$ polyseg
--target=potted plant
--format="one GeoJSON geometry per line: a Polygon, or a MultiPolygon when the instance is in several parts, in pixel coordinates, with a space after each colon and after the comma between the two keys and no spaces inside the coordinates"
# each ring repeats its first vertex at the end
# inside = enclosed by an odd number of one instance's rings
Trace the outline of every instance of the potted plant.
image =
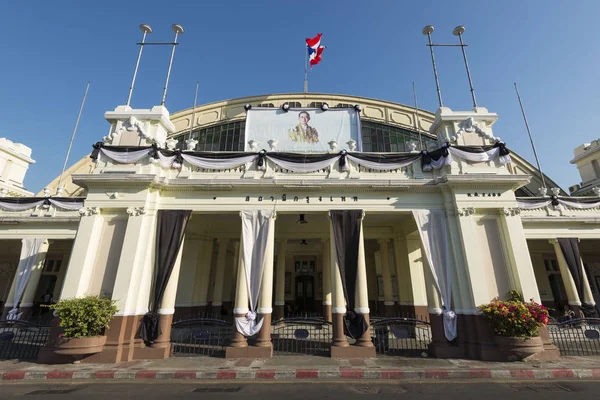
{"type": "Polygon", "coordinates": [[[55,310],[55,314],[59,319],[59,326],[63,329],[63,333],[58,338],[55,343],[54,353],[64,355],[88,355],[101,352],[106,341],[106,336],[104,336],[104,330],[109,327],[109,322],[118,310],[114,301],[108,298],[96,296],[87,296],[82,298],[64,299],[55,304],[49,305],[51,309],[55,310]]]}
{"type": "Polygon", "coordinates": [[[539,329],[547,324],[549,319],[549,314],[546,307],[532,300],[525,302],[521,294],[516,291],[510,291],[508,301],[495,300],[487,304],[478,307],[479,311],[485,316],[495,334],[494,340],[497,349],[506,360],[520,360],[532,355],[543,351],[543,342],[539,334],[539,329]]]}

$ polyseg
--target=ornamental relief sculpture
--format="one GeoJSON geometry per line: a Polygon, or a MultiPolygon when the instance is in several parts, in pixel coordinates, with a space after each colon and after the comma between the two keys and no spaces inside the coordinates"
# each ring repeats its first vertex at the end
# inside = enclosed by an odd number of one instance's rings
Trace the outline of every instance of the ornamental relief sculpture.
{"type": "Polygon", "coordinates": [[[87,216],[97,215],[100,214],[100,208],[98,207],[83,207],[79,209],[79,213],[82,217],[87,216]]]}
{"type": "Polygon", "coordinates": [[[146,213],[146,211],[144,207],[130,207],[128,208],[127,209],[127,213],[132,217],[134,217],[142,215],[146,213]]]}
{"type": "Polygon", "coordinates": [[[456,215],[459,216],[470,216],[474,214],[475,212],[474,208],[472,207],[465,207],[461,208],[457,208],[456,211],[456,215]]]}

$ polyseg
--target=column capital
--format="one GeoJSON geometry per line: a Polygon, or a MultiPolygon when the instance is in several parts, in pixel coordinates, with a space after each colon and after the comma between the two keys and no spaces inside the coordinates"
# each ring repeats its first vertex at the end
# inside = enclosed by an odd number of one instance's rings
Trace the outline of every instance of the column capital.
{"type": "Polygon", "coordinates": [[[135,217],[143,215],[147,212],[146,211],[145,207],[128,207],[126,211],[129,216],[131,217],[135,217]]]}
{"type": "Polygon", "coordinates": [[[99,215],[100,213],[100,208],[98,207],[83,207],[79,209],[79,212],[80,216],[84,217],[87,216],[99,215]]]}
{"type": "Polygon", "coordinates": [[[387,246],[389,245],[389,240],[391,239],[387,238],[381,238],[377,240],[380,246],[384,245],[387,246]]]}
{"type": "Polygon", "coordinates": [[[549,243],[555,245],[553,244],[558,244],[558,242],[557,238],[553,238],[548,240],[549,243]]]}

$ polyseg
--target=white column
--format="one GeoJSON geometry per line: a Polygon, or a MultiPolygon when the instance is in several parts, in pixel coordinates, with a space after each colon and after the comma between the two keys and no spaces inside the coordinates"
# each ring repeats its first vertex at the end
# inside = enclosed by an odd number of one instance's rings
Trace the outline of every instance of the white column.
{"type": "Polygon", "coordinates": [[[421,247],[421,241],[419,237],[413,237],[412,235],[406,238],[406,249],[408,256],[408,268],[410,272],[411,288],[413,299],[414,308],[428,306],[428,301],[425,283],[424,269],[428,267],[426,263],[424,254],[421,247]]]}
{"type": "Polygon", "coordinates": [[[201,241],[197,256],[197,270],[194,290],[194,294],[192,302],[194,306],[206,307],[208,300],[208,291],[210,275],[210,269],[212,260],[213,246],[213,239],[205,239],[201,241]]]}
{"type": "Polygon", "coordinates": [[[275,313],[274,319],[277,320],[284,317],[285,295],[285,277],[286,255],[287,240],[283,239],[279,244],[278,248],[277,257],[277,262],[276,283],[275,288],[276,292],[275,301],[275,313]]]}
{"type": "Polygon", "coordinates": [[[163,298],[159,308],[158,313],[164,315],[173,314],[175,310],[174,308],[181,265],[182,256],[183,250],[183,246],[181,246],[178,253],[172,272],[164,292],[163,298]]]}
{"type": "Polygon", "coordinates": [[[396,271],[396,275],[398,291],[398,303],[400,307],[408,305],[414,306],[413,294],[412,289],[412,284],[408,262],[408,256],[406,250],[406,241],[402,238],[394,238],[394,260],[396,271]]]}
{"type": "Polygon", "coordinates": [[[332,287],[331,282],[332,278],[331,271],[331,250],[329,240],[324,240],[323,242],[322,255],[323,253],[322,261],[323,291],[323,297],[322,301],[323,309],[323,315],[326,321],[332,322],[332,309],[332,287]]]}
{"type": "MultiPolygon", "coordinates": [[[[152,240],[155,227],[156,215],[153,211],[145,214],[140,214],[134,213],[129,216],[123,242],[123,250],[121,253],[112,294],[112,299],[116,301],[116,304],[119,310],[117,315],[121,316],[136,315],[138,301],[140,297],[139,289],[144,270],[153,269],[147,256],[147,252],[154,252],[154,246],[152,246],[152,240]]],[[[146,295],[146,306],[150,300],[146,295]]]]}
{"type": "MultiPolygon", "coordinates": [[[[73,249],[70,258],[60,299],[80,297],[84,296],[88,290],[90,278],[92,274],[104,221],[100,215],[91,213],[90,215],[82,216],[79,225],[73,245],[73,249]]],[[[90,212],[96,212],[98,209],[92,208],[90,212]]]]}
{"type": "Polygon", "coordinates": [[[183,252],[177,292],[175,306],[179,309],[178,314],[181,312],[181,308],[185,307],[188,308],[193,305],[194,288],[198,271],[197,264],[199,250],[202,245],[202,241],[197,238],[189,238],[188,236],[183,244],[183,252]]]}
{"type": "Polygon", "coordinates": [[[223,282],[225,273],[226,263],[227,248],[229,239],[225,238],[219,238],[217,242],[219,247],[218,251],[218,255],[217,266],[215,273],[215,282],[213,292],[213,296],[212,305],[214,313],[220,313],[221,308],[222,304],[223,286],[223,282]]]}
{"type": "Polygon", "coordinates": [[[260,296],[258,304],[257,313],[262,315],[263,320],[263,324],[256,342],[256,346],[261,347],[271,347],[271,324],[273,308],[272,309],[273,291],[273,273],[274,253],[275,241],[274,243],[275,229],[275,223],[276,215],[273,215],[271,223],[269,227],[263,271],[262,283],[260,290],[260,296]]]}
{"type": "Polygon", "coordinates": [[[355,312],[359,314],[369,314],[368,292],[367,277],[365,256],[364,243],[364,231],[361,219],[360,226],[360,231],[358,255],[358,259],[357,282],[355,290],[356,299],[355,304],[355,312]]]}
{"type": "Polygon", "coordinates": [[[339,266],[337,258],[337,253],[335,245],[335,239],[332,224],[330,223],[330,243],[331,269],[330,267],[332,286],[332,323],[333,327],[332,338],[332,346],[341,347],[348,347],[348,341],[344,334],[344,316],[347,310],[346,305],[339,266]]]}
{"type": "Polygon", "coordinates": [[[380,239],[378,241],[380,249],[381,262],[382,266],[383,284],[384,298],[384,302],[386,314],[390,314],[393,313],[394,300],[393,296],[393,292],[392,277],[390,267],[389,250],[388,239],[380,239]]]}

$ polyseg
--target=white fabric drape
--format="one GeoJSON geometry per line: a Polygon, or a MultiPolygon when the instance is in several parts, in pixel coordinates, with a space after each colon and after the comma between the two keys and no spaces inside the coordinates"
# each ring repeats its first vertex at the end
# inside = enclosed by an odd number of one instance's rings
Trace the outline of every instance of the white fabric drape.
{"type": "Polygon", "coordinates": [[[272,222],[273,211],[267,210],[249,210],[240,212],[242,223],[242,243],[243,249],[242,253],[249,298],[250,310],[245,317],[236,317],[236,329],[245,336],[252,336],[257,333],[261,329],[264,319],[258,322],[256,320],[256,312],[262,281],[266,251],[269,233],[269,229],[272,222]]]}
{"type": "Polygon", "coordinates": [[[10,211],[22,211],[34,208],[44,203],[44,199],[36,202],[28,203],[17,204],[13,203],[3,202],[0,199],[0,208],[10,211]]]}
{"type": "Polygon", "coordinates": [[[364,160],[353,156],[347,153],[347,159],[356,163],[357,164],[367,168],[378,170],[390,170],[399,169],[407,166],[417,161],[420,161],[420,158],[415,159],[400,163],[381,163],[370,161],[364,160]]]}
{"type": "Polygon", "coordinates": [[[129,152],[122,152],[112,151],[107,149],[101,148],[100,153],[113,160],[119,163],[128,164],[134,164],[149,155],[149,150],[147,147],[146,149],[129,152]]]}
{"type": "Polygon", "coordinates": [[[280,167],[289,170],[293,172],[303,173],[314,172],[328,167],[334,164],[339,158],[339,156],[328,159],[322,161],[305,163],[301,163],[291,162],[273,158],[268,156],[265,157],[280,167]]]}
{"type": "Polygon", "coordinates": [[[546,199],[548,200],[543,200],[531,202],[527,202],[517,201],[519,209],[536,209],[548,206],[551,202],[551,199],[546,199]]]}
{"type": "Polygon", "coordinates": [[[192,165],[200,168],[209,169],[229,169],[238,167],[245,164],[249,162],[253,162],[258,156],[257,154],[253,154],[243,157],[227,159],[216,159],[197,157],[189,155],[182,153],[182,158],[188,163],[192,165]]]}
{"type": "Polygon", "coordinates": [[[452,159],[451,155],[446,156],[448,157],[441,156],[438,160],[431,159],[431,163],[423,166],[423,171],[430,171],[433,169],[437,170],[441,168],[446,165],[451,165],[452,161],[452,159]]]}
{"type": "Polygon", "coordinates": [[[434,285],[441,299],[443,308],[443,318],[444,332],[448,342],[456,339],[457,333],[456,314],[451,310],[452,286],[452,276],[450,266],[450,258],[448,246],[449,238],[447,234],[446,223],[446,216],[444,210],[413,210],[413,214],[419,231],[423,249],[433,277],[434,285]]]}
{"type": "Polygon", "coordinates": [[[562,199],[559,198],[558,200],[560,204],[569,207],[577,209],[589,209],[593,208],[600,207],[600,202],[588,203],[580,203],[562,199]]]}
{"type": "Polygon", "coordinates": [[[499,156],[500,148],[498,147],[479,153],[473,153],[461,150],[455,147],[449,147],[448,150],[452,155],[465,160],[472,162],[487,162],[491,161],[497,157],[499,157],[499,162],[503,165],[511,161],[510,154],[505,156],[499,156]]]}
{"type": "Polygon", "coordinates": [[[49,202],[55,206],[66,210],[79,210],[83,205],[83,201],[79,202],[68,202],[64,201],[56,200],[52,198],[48,198],[49,202]]]}
{"type": "Polygon", "coordinates": [[[162,168],[167,168],[172,166],[175,160],[175,156],[164,156],[160,151],[156,154],[158,154],[158,161],[162,168]]]}
{"type": "Polygon", "coordinates": [[[36,264],[39,251],[45,239],[39,238],[27,238],[22,240],[22,246],[19,263],[15,277],[15,288],[13,302],[12,319],[17,319],[21,316],[18,313],[18,306],[21,300],[32,272],[36,264]]]}

